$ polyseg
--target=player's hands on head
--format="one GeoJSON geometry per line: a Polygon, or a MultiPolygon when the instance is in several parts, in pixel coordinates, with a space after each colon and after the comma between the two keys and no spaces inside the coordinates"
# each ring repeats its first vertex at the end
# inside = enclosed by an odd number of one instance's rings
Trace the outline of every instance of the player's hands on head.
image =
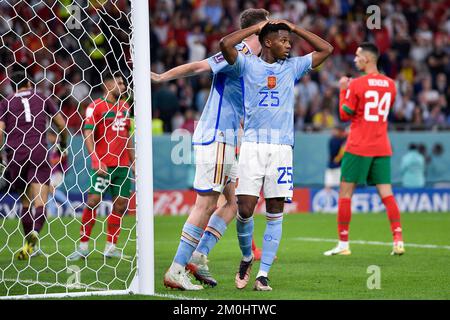
{"type": "Polygon", "coordinates": [[[272,19],[274,20],[270,20],[269,23],[274,24],[284,24],[288,26],[291,31],[292,32],[295,28],[295,24],[294,24],[287,20],[283,19],[272,19]]]}
{"type": "Polygon", "coordinates": [[[339,83],[340,90],[347,90],[351,79],[348,77],[345,76],[340,78],[339,83]]]}
{"type": "Polygon", "coordinates": [[[272,20],[264,20],[266,21],[261,21],[261,22],[257,24],[258,28],[258,31],[256,33],[258,36],[259,34],[265,25],[271,21],[272,20]]]}

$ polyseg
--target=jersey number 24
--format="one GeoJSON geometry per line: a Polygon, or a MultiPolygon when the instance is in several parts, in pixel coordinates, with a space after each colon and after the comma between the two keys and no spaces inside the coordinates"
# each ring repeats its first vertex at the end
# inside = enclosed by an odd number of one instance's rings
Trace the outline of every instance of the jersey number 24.
{"type": "Polygon", "coordinates": [[[367,101],[364,108],[364,120],[371,122],[379,122],[381,117],[382,122],[386,122],[389,112],[391,104],[391,92],[386,92],[380,99],[378,91],[369,90],[365,92],[365,98],[368,99],[372,98],[372,101],[367,101]],[[376,109],[377,110],[374,112],[370,110],[376,109]]]}

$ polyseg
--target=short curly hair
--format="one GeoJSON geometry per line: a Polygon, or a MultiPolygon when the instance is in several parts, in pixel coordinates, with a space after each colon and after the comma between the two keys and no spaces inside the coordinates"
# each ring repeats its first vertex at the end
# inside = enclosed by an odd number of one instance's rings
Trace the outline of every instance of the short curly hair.
{"type": "Polygon", "coordinates": [[[267,10],[263,9],[259,9],[249,8],[251,9],[247,9],[241,13],[240,18],[240,25],[241,29],[244,29],[254,25],[260,22],[264,21],[268,19],[269,13],[267,10]]]}

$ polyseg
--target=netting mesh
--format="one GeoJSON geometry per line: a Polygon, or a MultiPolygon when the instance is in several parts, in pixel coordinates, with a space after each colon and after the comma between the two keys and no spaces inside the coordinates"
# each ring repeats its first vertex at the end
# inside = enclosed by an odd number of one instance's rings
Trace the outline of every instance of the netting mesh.
{"type": "Polygon", "coordinates": [[[126,144],[123,151],[131,157],[126,165],[120,163],[121,173],[113,172],[117,168],[110,164],[108,170],[109,174],[90,182],[96,156],[103,162],[96,149],[100,140],[107,141],[106,153],[111,153],[117,146],[117,139],[133,140],[133,124],[131,40],[131,7],[129,1],[47,0],[16,1],[12,0],[0,0],[0,96],[3,106],[0,113],[0,125],[5,124],[2,152],[0,204],[0,296],[122,289],[128,288],[136,271],[136,246],[134,206],[133,202],[134,176],[131,169],[133,143],[126,144]],[[87,225],[93,227],[89,238],[89,254],[79,259],[67,259],[75,252],[80,250],[80,232],[86,236],[87,225]],[[88,195],[103,190],[95,215],[81,218],[89,203],[88,195]],[[25,70],[31,87],[16,87],[13,76],[19,70],[25,70]],[[85,128],[91,129],[96,150],[90,154],[86,146],[85,128]],[[105,244],[119,234],[117,245],[110,247],[105,257],[105,244]],[[106,73],[112,73],[114,84],[105,89],[106,73]],[[86,127],[86,118],[93,112],[101,115],[86,127]],[[31,219],[31,231],[24,227],[24,213],[31,219]],[[100,105],[102,100],[107,112],[92,111],[100,105]],[[45,187],[46,171],[51,178],[49,190],[45,187]],[[64,129],[57,128],[60,115],[64,121],[64,129]],[[64,131],[68,132],[67,150],[64,146],[64,131]],[[45,220],[40,213],[40,203],[44,204],[45,220]],[[31,145],[27,142],[33,135],[38,143],[31,145]],[[45,121],[45,130],[39,131],[40,120],[45,121]],[[117,75],[121,75],[124,83],[121,90],[117,75]],[[116,219],[110,219],[111,211],[115,211],[116,219]],[[119,100],[111,102],[108,98],[117,96],[119,100]],[[20,140],[16,145],[12,142],[16,138],[20,140]],[[44,147],[43,158],[38,158],[44,147]],[[52,110],[52,104],[56,107],[56,114],[52,110]]]}

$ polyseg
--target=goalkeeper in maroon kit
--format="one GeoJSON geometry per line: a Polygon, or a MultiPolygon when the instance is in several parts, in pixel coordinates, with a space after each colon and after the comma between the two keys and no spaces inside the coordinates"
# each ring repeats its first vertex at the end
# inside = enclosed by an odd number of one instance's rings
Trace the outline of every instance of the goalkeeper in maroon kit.
{"type": "Polygon", "coordinates": [[[67,133],[63,116],[58,112],[58,108],[50,98],[43,95],[34,88],[27,76],[26,70],[22,69],[12,73],[10,78],[12,87],[15,92],[0,103],[0,146],[2,146],[2,152],[6,152],[8,163],[4,172],[11,186],[19,195],[22,205],[21,220],[25,238],[24,245],[17,254],[17,259],[22,260],[43,253],[40,249],[36,249],[40,233],[44,225],[46,218],[45,205],[47,201],[51,171],[51,167],[48,160],[48,153],[46,137],[47,131],[54,130],[46,125],[50,119],[56,124],[59,134],[59,146],[64,153],[67,145],[67,133]],[[4,138],[2,134],[6,134],[6,141],[3,146],[4,138]]]}

